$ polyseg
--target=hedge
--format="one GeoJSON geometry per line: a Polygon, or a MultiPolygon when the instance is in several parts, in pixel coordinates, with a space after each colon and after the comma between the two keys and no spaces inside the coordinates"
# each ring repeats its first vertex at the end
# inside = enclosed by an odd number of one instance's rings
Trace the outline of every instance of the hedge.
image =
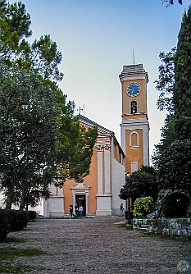
{"type": "Polygon", "coordinates": [[[9,217],[6,211],[2,209],[0,211],[0,241],[1,241],[5,240],[8,233],[9,233],[10,229],[9,217]]]}

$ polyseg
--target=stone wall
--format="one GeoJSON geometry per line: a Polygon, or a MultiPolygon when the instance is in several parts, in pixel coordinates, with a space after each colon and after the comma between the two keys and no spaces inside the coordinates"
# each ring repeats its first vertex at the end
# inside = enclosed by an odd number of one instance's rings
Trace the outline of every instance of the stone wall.
{"type": "Polygon", "coordinates": [[[148,233],[155,234],[161,234],[169,236],[172,236],[191,237],[191,218],[162,218],[158,219],[134,219],[133,222],[134,227],[138,227],[145,228],[145,229],[148,233]]]}

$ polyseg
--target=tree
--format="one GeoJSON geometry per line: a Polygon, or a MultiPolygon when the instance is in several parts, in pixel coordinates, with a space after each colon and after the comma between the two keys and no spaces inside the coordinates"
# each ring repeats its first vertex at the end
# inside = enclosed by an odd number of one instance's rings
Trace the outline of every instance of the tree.
{"type": "MultiPolygon", "coordinates": [[[[162,3],[167,3],[167,6],[173,5],[174,4],[174,0],[162,0],[162,3]]],[[[178,0],[178,3],[182,5],[183,1],[182,0],[178,0]]]]}
{"type": "Polygon", "coordinates": [[[158,170],[158,182],[160,186],[160,188],[167,189],[178,190],[176,189],[187,190],[191,195],[191,185],[190,181],[191,175],[191,140],[178,140],[173,142],[172,143],[172,144],[159,155],[159,158],[156,166],[158,170]]]}
{"type": "MultiPolygon", "coordinates": [[[[157,147],[158,150],[154,157],[155,165],[158,170],[160,188],[171,189],[175,190],[180,189],[191,193],[190,173],[191,167],[190,149],[191,135],[190,131],[191,121],[191,115],[190,111],[191,105],[191,82],[189,76],[191,72],[191,30],[191,6],[185,14],[184,14],[178,38],[177,50],[173,57],[174,67],[172,93],[171,105],[172,105],[173,112],[167,117],[165,126],[163,129],[163,138],[161,142],[157,147]]],[[[165,75],[160,72],[161,82],[166,80],[165,75]]],[[[172,84],[171,79],[169,84],[172,84]]]]}
{"type": "Polygon", "coordinates": [[[74,117],[74,102],[66,103],[66,97],[58,87],[56,82],[62,80],[63,75],[58,68],[62,58],[61,54],[57,49],[56,43],[52,41],[49,35],[41,36],[38,42],[37,39],[30,45],[27,39],[31,34],[30,28],[30,15],[26,13],[25,6],[21,3],[10,4],[4,0],[0,2],[0,55],[1,59],[0,66],[0,133],[1,137],[0,144],[0,180],[1,186],[7,198],[6,205],[9,209],[13,203],[19,204],[21,209],[25,208],[29,203],[33,206],[37,200],[42,196],[48,197],[48,185],[53,177],[64,179],[74,177],[76,180],[81,182],[84,176],[88,174],[95,141],[97,134],[97,129],[86,130],[81,128],[77,117],[74,117]]]}
{"type": "Polygon", "coordinates": [[[25,5],[20,2],[18,3],[10,4],[5,0],[0,1],[0,31],[1,29],[0,36],[0,57],[5,59],[9,64],[14,56],[17,56],[18,59],[23,52],[27,53],[30,49],[29,45],[26,39],[31,36],[32,32],[29,28],[31,23],[30,19],[30,15],[25,11],[25,5]]]}
{"type": "Polygon", "coordinates": [[[56,129],[55,131],[56,119],[55,90],[56,86],[52,84],[51,80],[60,80],[62,75],[58,70],[58,65],[61,60],[61,55],[57,50],[56,43],[51,41],[50,37],[41,38],[39,42],[35,41],[31,46],[26,39],[32,34],[30,28],[30,15],[26,13],[25,6],[21,2],[12,4],[2,1],[0,7],[0,31],[1,83],[0,87],[1,99],[0,110],[1,114],[0,129],[2,138],[1,141],[1,186],[4,190],[7,197],[7,202],[6,206],[10,209],[12,202],[19,203],[22,210],[28,200],[32,200],[48,193],[48,182],[51,180],[45,180],[44,167],[49,167],[53,164],[53,156],[55,151],[56,129]]]}
{"type": "Polygon", "coordinates": [[[157,90],[160,91],[159,99],[157,100],[157,104],[158,108],[162,111],[167,111],[167,115],[164,123],[164,127],[161,130],[161,140],[160,144],[156,145],[155,148],[155,153],[153,157],[153,161],[157,161],[156,160],[158,156],[157,155],[171,144],[175,139],[175,133],[174,110],[173,98],[174,90],[175,77],[174,68],[174,63],[176,51],[176,47],[173,47],[170,52],[166,53],[166,55],[163,51],[159,56],[162,62],[158,69],[159,71],[159,78],[156,82],[155,80],[157,90]]]}
{"type": "MultiPolygon", "coordinates": [[[[56,152],[55,159],[56,165],[62,174],[63,180],[74,178],[77,182],[82,182],[84,177],[89,174],[89,171],[93,149],[97,136],[97,128],[95,127],[87,129],[80,125],[79,117],[73,115],[75,106],[73,102],[69,101],[66,105],[66,96],[62,94],[62,90],[57,90],[57,103],[58,107],[57,122],[58,140],[56,144],[56,152]]],[[[60,182],[60,187],[63,184],[62,179],[60,182]]]]}
{"type": "Polygon", "coordinates": [[[187,214],[188,208],[190,204],[190,197],[183,192],[181,191],[167,191],[162,199],[161,203],[161,207],[162,215],[168,218],[183,218],[187,217],[187,214]]]}
{"type": "Polygon", "coordinates": [[[57,50],[57,46],[56,42],[52,41],[49,35],[41,36],[39,40],[35,40],[30,46],[29,42],[26,39],[32,35],[32,31],[30,29],[31,20],[30,19],[30,15],[26,12],[25,5],[20,2],[12,4],[7,3],[7,1],[3,0],[0,6],[0,28],[1,32],[0,37],[0,57],[5,60],[7,64],[11,66],[16,63],[22,68],[29,69],[36,69],[41,76],[43,80],[47,80],[58,81],[62,80],[64,74],[59,71],[58,66],[61,62],[62,58],[62,54],[57,50]]]}
{"type": "Polygon", "coordinates": [[[94,127],[91,129],[87,129],[80,126],[79,130],[80,132],[76,139],[77,140],[76,145],[73,151],[75,153],[71,153],[70,162],[70,178],[74,178],[78,183],[80,183],[84,180],[82,179],[89,174],[89,169],[93,152],[94,145],[97,137],[97,129],[98,128],[94,127]]]}
{"type": "Polygon", "coordinates": [[[34,205],[38,201],[40,197],[48,197],[48,185],[51,181],[51,177],[61,178],[60,183],[61,187],[65,178],[73,178],[80,183],[89,172],[89,168],[94,145],[97,135],[97,129],[95,128],[88,130],[80,127],[79,119],[73,115],[74,107],[74,102],[66,103],[66,96],[52,83],[45,84],[36,72],[29,72],[25,70],[18,70],[14,67],[11,69],[5,65],[1,67],[0,80],[0,94],[1,98],[0,109],[0,134],[2,137],[0,141],[0,162],[1,186],[7,197],[7,208],[10,208],[13,202],[20,205],[21,210],[29,204],[34,205]]]}
{"type": "Polygon", "coordinates": [[[55,81],[60,81],[63,79],[63,75],[64,74],[59,71],[58,66],[61,62],[62,58],[62,53],[57,50],[57,46],[56,42],[52,41],[50,37],[50,35],[45,35],[40,37],[39,41],[36,40],[32,43],[30,52],[29,59],[25,60],[27,65],[29,62],[29,67],[33,67],[38,70],[38,71],[39,72],[45,81],[47,79],[55,81]]]}
{"type": "Polygon", "coordinates": [[[175,80],[174,89],[173,100],[175,115],[175,128],[177,139],[191,139],[191,134],[190,130],[191,124],[191,111],[190,113],[191,105],[191,81],[190,77],[191,73],[191,7],[189,7],[188,12],[184,14],[179,34],[178,39],[177,49],[174,62],[175,66],[174,68],[175,74],[175,80]]]}
{"type": "Polygon", "coordinates": [[[26,71],[8,67],[5,66],[1,67],[0,80],[0,95],[1,99],[0,108],[0,133],[1,137],[0,146],[0,169],[2,186],[7,197],[7,207],[10,208],[12,202],[19,203],[22,210],[26,204],[26,198],[29,193],[37,191],[44,195],[48,182],[44,183],[43,170],[45,167],[49,167],[53,165],[53,158],[55,151],[56,113],[52,105],[54,98],[54,91],[44,84],[46,83],[40,81],[38,75],[35,71],[29,73],[26,71]]]}
{"type": "Polygon", "coordinates": [[[160,110],[167,110],[171,115],[174,111],[173,102],[173,89],[175,80],[174,77],[174,62],[176,51],[176,47],[172,48],[170,52],[167,53],[161,52],[159,56],[162,62],[162,63],[159,67],[159,78],[156,82],[155,80],[156,85],[156,89],[161,92],[160,93],[159,98],[157,102],[157,105],[160,110]]]}
{"type": "Polygon", "coordinates": [[[126,200],[128,198],[133,198],[133,200],[137,198],[151,196],[155,200],[156,200],[158,193],[158,186],[156,180],[156,172],[154,168],[152,167],[143,166],[137,171],[133,172],[131,176],[126,176],[126,183],[120,191],[119,197],[122,199],[126,200]]]}

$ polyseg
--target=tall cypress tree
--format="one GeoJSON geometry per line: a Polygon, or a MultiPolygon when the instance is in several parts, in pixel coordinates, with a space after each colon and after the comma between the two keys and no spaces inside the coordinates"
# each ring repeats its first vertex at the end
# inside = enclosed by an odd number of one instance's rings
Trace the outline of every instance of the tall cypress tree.
{"type": "MultiPolygon", "coordinates": [[[[156,166],[158,170],[158,181],[160,188],[176,190],[185,190],[191,194],[191,185],[190,181],[191,175],[191,116],[191,61],[191,7],[189,7],[188,11],[184,14],[178,38],[177,49],[173,58],[174,64],[174,68],[173,81],[169,77],[170,84],[173,82],[172,96],[172,112],[166,121],[165,127],[163,130],[163,137],[162,141],[157,148],[159,149],[154,158],[156,166]]],[[[168,78],[164,77],[168,74],[161,74],[165,70],[161,70],[160,73],[159,81],[157,83],[160,88],[163,83],[168,87],[168,78]]],[[[170,109],[169,105],[167,109],[170,109]]]]}
{"type": "Polygon", "coordinates": [[[173,99],[175,115],[175,124],[176,138],[180,140],[185,139],[191,139],[191,133],[190,129],[191,125],[191,5],[186,13],[184,14],[182,22],[180,31],[178,37],[177,51],[175,56],[174,63],[175,79],[173,99]]]}

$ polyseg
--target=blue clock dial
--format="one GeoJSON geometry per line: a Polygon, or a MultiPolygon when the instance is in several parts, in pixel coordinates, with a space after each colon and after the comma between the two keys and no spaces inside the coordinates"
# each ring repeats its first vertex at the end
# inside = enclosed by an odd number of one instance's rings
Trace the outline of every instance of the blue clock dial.
{"type": "Polygon", "coordinates": [[[128,95],[133,97],[138,95],[140,91],[140,87],[139,86],[137,83],[132,83],[128,85],[127,89],[127,93],[128,95]]]}

